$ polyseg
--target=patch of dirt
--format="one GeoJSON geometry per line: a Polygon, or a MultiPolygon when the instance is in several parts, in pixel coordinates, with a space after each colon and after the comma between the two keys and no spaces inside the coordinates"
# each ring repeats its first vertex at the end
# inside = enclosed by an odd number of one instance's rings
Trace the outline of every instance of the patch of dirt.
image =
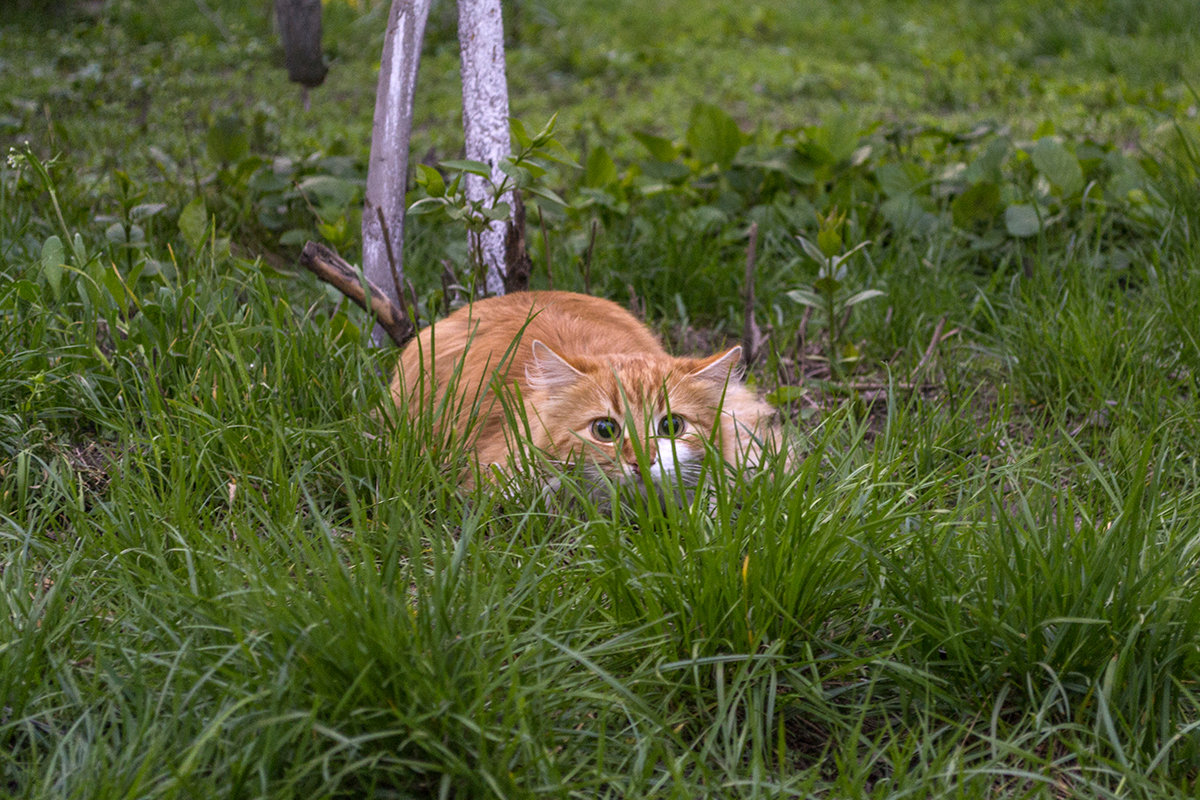
{"type": "Polygon", "coordinates": [[[93,440],[67,446],[61,455],[67,462],[85,490],[86,495],[93,496],[105,493],[111,481],[110,469],[117,456],[115,446],[111,445],[105,447],[93,440]]]}

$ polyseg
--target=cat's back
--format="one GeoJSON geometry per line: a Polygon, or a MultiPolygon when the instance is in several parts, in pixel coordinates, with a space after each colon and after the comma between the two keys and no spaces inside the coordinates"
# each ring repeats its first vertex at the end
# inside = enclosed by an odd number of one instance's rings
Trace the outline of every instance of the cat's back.
{"type": "Polygon", "coordinates": [[[427,392],[441,392],[454,374],[461,370],[461,382],[465,387],[479,386],[489,372],[503,363],[505,373],[522,377],[531,357],[531,342],[539,340],[564,357],[639,353],[654,356],[666,356],[659,339],[633,315],[614,302],[581,294],[556,291],[531,291],[498,296],[473,302],[422,330],[403,350],[392,383],[392,395],[398,399],[405,393],[403,387],[425,386],[427,392]],[[432,372],[433,380],[427,381],[421,377],[432,372]]]}
{"type": "Polygon", "coordinates": [[[471,350],[478,346],[485,350],[506,350],[520,336],[519,350],[527,350],[534,339],[539,340],[564,356],[639,352],[666,354],[658,339],[631,313],[612,301],[575,293],[556,291],[532,291],[511,294],[481,300],[461,309],[437,324],[440,332],[447,321],[455,323],[447,327],[457,335],[471,338],[471,350]]]}

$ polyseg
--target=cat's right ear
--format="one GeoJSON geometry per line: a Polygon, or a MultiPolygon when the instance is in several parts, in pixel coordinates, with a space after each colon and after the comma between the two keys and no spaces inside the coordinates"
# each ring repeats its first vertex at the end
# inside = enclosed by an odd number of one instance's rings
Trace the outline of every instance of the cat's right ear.
{"type": "Polygon", "coordinates": [[[741,364],[742,346],[735,346],[724,352],[705,359],[698,360],[694,369],[689,373],[690,377],[702,379],[722,387],[729,382],[737,382],[742,379],[743,371],[741,364]]]}
{"type": "Polygon", "coordinates": [[[525,367],[526,380],[531,387],[542,389],[563,389],[573,384],[582,376],[581,372],[539,340],[534,340],[531,345],[532,362],[525,367]]]}

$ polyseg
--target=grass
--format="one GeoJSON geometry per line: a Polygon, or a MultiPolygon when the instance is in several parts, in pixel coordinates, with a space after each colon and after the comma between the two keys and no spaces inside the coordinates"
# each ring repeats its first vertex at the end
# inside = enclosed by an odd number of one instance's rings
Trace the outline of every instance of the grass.
{"type": "MultiPolygon", "coordinates": [[[[780,400],[802,460],[736,476],[710,464],[708,488],[692,506],[603,509],[584,498],[567,514],[527,486],[507,496],[456,491],[463,456],[387,405],[386,376],[396,355],[369,347],[363,318],[291,267],[298,238],[323,237],[353,257],[382,5],[327,5],[331,74],[308,113],[287,96],[262,9],[215,3],[110,4],[96,20],[44,26],[27,2],[24,24],[4,27],[0,137],[18,150],[0,180],[0,795],[16,797],[1194,797],[1200,777],[1200,435],[1196,172],[1194,3],[1149,0],[1092,5],[995,3],[818,5],[801,20],[783,2],[670,4],[655,18],[630,3],[515,3],[509,57],[514,107],[533,124],[559,110],[558,137],[586,168],[552,170],[546,179],[573,207],[538,206],[547,234],[530,227],[537,285],[591,290],[638,306],[677,349],[711,349],[740,336],[747,224],[759,223],[756,312],[772,338],[751,379],[780,400]],[[818,320],[786,296],[821,279],[796,234],[843,252],[866,241],[840,281],[886,293],[854,307],[833,353],[818,320]],[[742,132],[734,153],[720,150],[725,111],[742,132]]],[[[432,17],[415,154],[433,161],[458,149],[453,9],[439,6],[432,17]]],[[[406,262],[425,314],[440,306],[439,262],[464,263],[461,230],[424,216],[412,221],[406,262]]]]}

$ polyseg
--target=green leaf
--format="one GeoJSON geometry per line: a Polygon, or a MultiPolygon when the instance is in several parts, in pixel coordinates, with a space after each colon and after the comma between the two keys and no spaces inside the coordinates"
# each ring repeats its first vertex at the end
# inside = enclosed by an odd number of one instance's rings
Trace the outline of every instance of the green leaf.
{"type": "Polygon", "coordinates": [[[65,249],[60,238],[56,235],[52,235],[44,241],[41,252],[41,272],[50,286],[55,298],[59,298],[65,263],[65,249]]]}
{"type": "Polygon", "coordinates": [[[437,198],[445,195],[445,182],[438,170],[430,166],[423,164],[418,164],[416,168],[417,172],[416,179],[417,184],[423,187],[429,196],[437,198]]]}
{"type": "Polygon", "coordinates": [[[499,169],[505,174],[518,181],[518,185],[525,185],[545,175],[548,171],[536,162],[525,158],[519,162],[514,162],[507,157],[500,162],[499,169]]]}
{"type": "Polygon", "coordinates": [[[787,297],[794,302],[798,303],[805,306],[819,309],[824,307],[825,301],[815,293],[802,289],[787,291],[787,297]]]}
{"type": "Polygon", "coordinates": [[[901,195],[884,201],[880,206],[880,212],[888,223],[897,230],[919,236],[928,236],[935,232],[939,226],[940,218],[924,208],[918,198],[912,195],[901,195]]]}
{"type": "Polygon", "coordinates": [[[1005,225],[1010,235],[1021,238],[1027,238],[1035,235],[1041,230],[1041,223],[1036,210],[1031,204],[1012,204],[1005,210],[1005,225]]]}
{"type": "Polygon", "coordinates": [[[525,190],[530,194],[548,201],[564,208],[571,208],[570,204],[556,193],[547,188],[534,185],[529,187],[525,190]]]}
{"type": "Polygon", "coordinates": [[[557,162],[576,169],[580,169],[581,165],[577,162],[572,154],[556,139],[550,139],[540,146],[536,152],[537,157],[541,159],[557,162]]]}
{"type": "Polygon", "coordinates": [[[755,151],[749,147],[743,147],[735,158],[734,166],[749,169],[755,169],[778,174],[797,184],[810,185],[815,182],[815,172],[809,165],[800,165],[794,155],[794,149],[787,147],[778,147],[763,151],[755,151]]]}
{"type": "Polygon", "coordinates": [[[201,249],[207,239],[208,229],[208,217],[203,198],[195,197],[182,211],[178,220],[178,227],[185,241],[195,250],[201,249]]]}
{"type": "Polygon", "coordinates": [[[766,395],[767,402],[773,405],[778,406],[797,401],[801,399],[808,394],[808,390],[805,386],[791,385],[780,385],[778,388],[766,395]]]}
{"type": "Polygon", "coordinates": [[[154,216],[165,210],[168,207],[166,203],[147,203],[136,205],[130,209],[129,215],[131,220],[143,220],[154,216]]]}
{"type": "Polygon", "coordinates": [[[830,265],[834,267],[838,278],[844,277],[846,269],[845,264],[850,258],[858,252],[871,244],[871,240],[864,240],[849,250],[830,259],[830,265]]]}
{"type": "Polygon", "coordinates": [[[852,295],[844,301],[843,306],[850,307],[873,298],[884,296],[885,292],[875,289],[867,289],[858,292],[852,295]]]}
{"type": "Polygon", "coordinates": [[[970,186],[955,198],[951,205],[952,220],[957,228],[970,229],[978,223],[994,219],[1001,205],[1001,195],[1000,188],[996,183],[985,181],[970,186]]]}
{"type": "Polygon", "coordinates": [[[822,142],[828,139],[828,135],[823,128],[810,129],[810,135],[814,136],[814,139],[798,141],[795,145],[795,151],[799,159],[805,164],[811,167],[827,167],[835,165],[838,160],[828,148],[822,142]]]}
{"type": "Polygon", "coordinates": [[[618,169],[604,146],[597,146],[588,154],[583,181],[583,185],[590,188],[599,188],[615,183],[618,178],[618,169]]]}
{"type": "Polygon", "coordinates": [[[729,217],[727,213],[716,207],[709,205],[704,205],[689,209],[680,216],[680,221],[686,231],[690,231],[698,235],[704,234],[717,227],[728,223],[729,217]]]}
{"type": "Polygon", "coordinates": [[[297,245],[301,245],[306,241],[314,237],[311,230],[300,228],[295,228],[287,231],[280,236],[279,240],[281,244],[290,246],[297,245]]]}
{"type": "Polygon", "coordinates": [[[224,165],[235,163],[248,154],[250,137],[248,128],[238,115],[224,115],[213,122],[209,127],[207,134],[207,145],[208,155],[215,161],[224,165]]]}
{"type": "Polygon", "coordinates": [[[1006,138],[998,138],[991,141],[984,150],[968,167],[965,173],[966,180],[973,184],[987,181],[999,184],[1003,182],[1002,167],[1011,149],[1011,142],[1006,138]]]}
{"type": "Polygon", "coordinates": [[[629,203],[616,197],[611,193],[603,189],[591,189],[581,186],[578,192],[582,199],[576,202],[574,207],[582,209],[597,205],[615,212],[623,216],[628,213],[629,203]]]}
{"type": "Polygon", "coordinates": [[[514,117],[510,117],[509,123],[511,137],[517,144],[520,150],[529,149],[532,145],[532,140],[527,131],[523,123],[518,119],[514,117]]]}
{"type": "MultiPolygon", "coordinates": [[[[691,169],[686,165],[677,161],[671,162],[649,161],[639,164],[641,171],[645,177],[655,182],[660,182],[664,181],[673,184],[681,183],[692,175],[691,169]]],[[[655,192],[642,191],[646,194],[651,194],[655,192]]]]}
{"type": "Polygon", "coordinates": [[[822,275],[813,282],[813,288],[823,296],[827,296],[835,294],[841,287],[842,283],[836,276],[830,275],[822,275]]]}
{"type": "Polygon", "coordinates": [[[443,197],[427,197],[416,201],[408,207],[407,213],[418,216],[437,213],[447,208],[447,200],[443,197]]]}
{"type": "Polygon", "coordinates": [[[491,169],[489,165],[481,161],[465,160],[449,160],[440,162],[440,166],[444,169],[459,172],[463,172],[490,179],[491,177],[491,169]]]}
{"type": "Polygon", "coordinates": [[[28,280],[16,280],[8,285],[14,292],[16,297],[20,300],[29,303],[35,303],[39,301],[41,297],[41,288],[35,283],[28,280]]]}
{"type": "Polygon", "coordinates": [[[654,159],[661,162],[670,162],[679,157],[679,151],[673,142],[669,139],[644,132],[634,132],[633,135],[636,140],[643,145],[654,159]]]}
{"type": "Polygon", "coordinates": [[[307,177],[298,184],[298,189],[306,196],[314,200],[316,205],[322,205],[341,209],[357,203],[361,185],[355,181],[330,175],[321,174],[307,177]]]}
{"type": "Polygon", "coordinates": [[[127,292],[124,284],[119,274],[116,270],[115,266],[111,266],[109,269],[102,271],[99,277],[101,283],[107,290],[111,300],[119,304],[124,303],[127,292]]]}
{"type": "Polygon", "coordinates": [[[533,176],[530,170],[512,163],[506,159],[500,163],[499,168],[502,173],[511,178],[515,187],[522,189],[531,184],[533,180],[533,176]]]}
{"type": "Polygon", "coordinates": [[[884,195],[890,198],[913,194],[920,190],[927,181],[928,177],[925,171],[919,164],[911,163],[889,163],[879,166],[874,172],[877,183],[884,195]]]}
{"type": "Polygon", "coordinates": [[[533,146],[540,147],[546,144],[552,137],[556,124],[558,114],[555,112],[539,132],[533,138],[533,146]]]}
{"type": "Polygon", "coordinates": [[[826,264],[828,260],[825,254],[817,244],[802,236],[796,236],[806,254],[819,264],[826,264]]]}
{"type": "Polygon", "coordinates": [[[735,120],[726,112],[712,104],[698,103],[692,108],[690,122],[686,135],[686,139],[695,157],[704,164],[715,164],[724,170],[730,166],[744,142],[744,137],[735,120]]]}
{"type": "Polygon", "coordinates": [[[489,207],[485,207],[480,210],[483,216],[490,220],[497,221],[505,221],[509,219],[511,215],[511,207],[506,203],[501,202],[489,207]]]}
{"type": "Polygon", "coordinates": [[[1034,131],[1034,136],[1040,139],[1044,137],[1055,135],[1055,127],[1053,122],[1049,119],[1044,119],[1034,131]]]}
{"type": "Polygon", "coordinates": [[[1029,153],[1036,167],[1051,183],[1059,188],[1064,197],[1074,196],[1083,190],[1084,182],[1083,173],[1077,158],[1055,139],[1045,138],[1038,140],[1029,153]]]}
{"type": "Polygon", "coordinates": [[[833,115],[821,126],[812,129],[813,142],[825,150],[830,161],[835,164],[848,161],[858,148],[860,137],[860,128],[858,116],[847,110],[833,115]]]}
{"type": "Polygon", "coordinates": [[[820,228],[817,237],[817,246],[822,253],[827,257],[832,257],[841,251],[843,246],[843,241],[840,232],[840,226],[829,226],[820,228]]]}
{"type": "Polygon", "coordinates": [[[88,262],[88,258],[82,237],[80,233],[76,230],[71,239],[71,247],[75,265],[79,267],[83,267],[88,262]]]}

